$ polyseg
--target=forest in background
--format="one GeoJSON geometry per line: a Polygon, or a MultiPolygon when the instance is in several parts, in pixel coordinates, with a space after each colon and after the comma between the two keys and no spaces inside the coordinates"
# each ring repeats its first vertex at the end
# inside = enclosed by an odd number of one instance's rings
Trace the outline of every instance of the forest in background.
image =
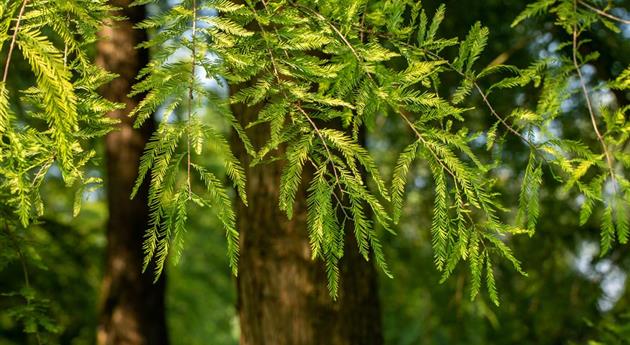
{"type": "MultiPolygon", "coordinates": [[[[67,186],[62,165],[51,165],[39,188],[45,210],[25,227],[5,225],[0,240],[0,344],[94,344],[99,338],[103,325],[116,325],[115,316],[104,316],[107,305],[127,304],[146,314],[138,318],[145,339],[123,344],[243,344],[239,293],[246,295],[242,280],[259,278],[233,275],[224,218],[213,208],[190,207],[179,259],[166,261],[162,275],[154,283],[154,261],[143,275],[143,237],[150,218],[145,194],[150,195],[148,183],[140,187],[139,198],[128,200],[136,178],[126,173],[131,169],[136,174],[144,147],[167,111],[161,103],[150,109],[142,129],[132,129],[135,119],[126,117],[152,89],[134,88],[136,73],[149,62],[161,60],[162,46],[151,45],[145,50],[128,49],[157,36],[158,29],[147,24],[144,35],[130,24],[113,33],[122,40],[107,45],[97,39],[81,48],[87,59],[123,77],[93,90],[109,100],[127,104],[109,115],[121,119],[126,129],[86,138],[82,145],[96,153],[85,168],[87,181],[104,180],[104,186],[67,186]],[[123,283],[112,287],[106,282],[116,280],[116,257],[131,266],[133,273],[119,272],[123,283]],[[82,201],[80,213],[74,214],[77,194],[82,201]],[[137,285],[133,293],[123,291],[137,285]]],[[[583,220],[583,205],[589,198],[543,166],[540,187],[531,198],[538,198],[535,232],[503,238],[522,266],[525,276],[508,260],[496,260],[493,271],[498,299],[486,284],[476,298],[470,299],[471,274],[465,264],[456,267],[445,281],[437,264],[434,227],[436,188],[430,165],[419,162],[411,166],[398,223],[392,226],[393,235],[377,226],[383,254],[393,278],[371,264],[355,270],[341,265],[339,301],[332,301],[330,276],[318,271],[308,278],[319,282],[313,292],[326,301],[314,306],[296,301],[305,316],[313,315],[314,330],[327,325],[317,319],[341,312],[340,327],[353,328],[362,313],[372,315],[379,328],[372,344],[626,344],[630,342],[630,289],[626,281],[630,266],[626,244],[602,241],[604,209],[595,209],[594,216],[583,220]],[[362,298],[348,297],[348,286],[362,298]],[[358,285],[344,285],[344,276],[354,282],[358,285]]],[[[571,34],[560,24],[561,11],[541,12],[516,25],[512,25],[530,2],[489,0],[472,2],[422,0],[422,8],[430,20],[445,5],[446,10],[438,32],[439,37],[465,39],[478,22],[489,29],[487,44],[475,63],[476,69],[505,64],[525,70],[539,59],[565,56],[571,64],[571,34]]],[[[603,134],[619,135],[615,153],[619,153],[618,177],[627,176],[629,158],[628,135],[630,28],[630,2],[622,0],[581,2],[580,11],[590,20],[579,54],[586,60],[580,68],[603,129],[606,105],[625,122],[620,129],[603,134]],[[625,84],[616,89],[605,82],[615,80],[625,84]],[[627,73],[625,81],[616,78],[627,73]]],[[[516,205],[522,197],[521,182],[531,168],[531,148],[498,122],[488,109],[485,94],[471,88],[464,94],[465,126],[469,131],[485,133],[469,143],[483,161],[498,164],[490,169],[501,204],[516,205]],[[491,137],[497,139],[497,148],[489,150],[491,137]]],[[[528,132],[526,125],[516,129],[539,143],[550,137],[579,139],[597,150],[599,144],[578,79],[559,72],[564,98],[557,101],[557,116],[544,123],[545,132],[528,132]]],[[[212,89],[216,98],[195,99],[194,114],[199,121],[217,128],[228,140],[247,175],[248,183],[280,180],[280,173],[265,175],[265,168],[280,170],[273,158],[258,170],[248,168],[248,154],[232,136],[230,123],[216,115],[220,99],[234,94],[236,89],[199,74],[199,89],[212,89]]],[[[412,133],[404,122],[374,115],[370,129],[356,139],[366,147],[388,185],[412,133]]],[[[287,219],[278,209],[278,191],[258,190],[247,184],[249,207],[236,203],[236,230],[261,228],[268,237],[283,236],[271,230],[287,219]]],[[[488,95],[494,113],[507,114],[517,107],[538,107],[546,93],[557,95],[534,81],[521,87],[496,90],[488,95]]],[[[15,52],[6,81],[9,95],[16,95],[35,82],[28,59],[15,52]]],[[[111,1],[124,8],[121,14],[136,24],[177,7],[178,1],[159,1],[139,7],[127,7],[128,1],[111,1]]],[[[233,177],[225,157],[208,151],[195,157],[195,164],[215,173],[222,182],[233,177]]],[[[268,272],[271,276],[268,288],[292,287],[291,276],[280,277],[282,261],[278,259],[269,270],[253,261],[246,272],[268,272]]],[[[0,217],[7,224],[15,219],[7,190],[11,183],[6,165],[1,165],[0,217]]],[[[428,83],[439,94],[453,96],[461,88],[462,78],[452,72],[428,83]]],[[[13,97],[10,107],[18,120],[37,128],[37,120],[26,117],[32,95],[22,91],[22,98],[13,97]]],[[[0,0],[0,18],[17,15],[21,1],[0,0]]],[[[5,65],[11,29],[3,26],[0,61],[5,65]]],[[[313,6],[349,8],[354,2],[313,2],[313,6]]],[[[295,214],[293,225],[306,236],[306,217],[295,214]]],[[[254,129],[247,132],[257,150],[266,143],[254,129]]],[[[479,83],[485,89],[506,79],[493,75],[479,83]]],[[[346,260],[363,260],[354,246],[343,253],[346,260]]],[[[411,74],[404,62],[392,60],[390,68],[411,74]]],[[[514,209],[501,216],[506,223],[513,223],[519,213],[514,209]]],[[[176,109],[177,119],[192,115],[194,107],[176,109]]],[[[219,14],[210,6],[198,13],[212,18],[219,14]]],[[[187,183],[191,190],[205,189],[202,180],[187,183]]],[[[537,1],[551,9],[567,1],[537,1]]],[[[384,7],[396,1],[356,1],[384,7]]],[[[602,171],[608,171],[604,154],[596,155],[602,171]]],[[[273,247],[284,244],[268,240],[263,235],[257,241],[273,247]]],[[[320,329],[323,339],[333,339],[336,331],[320,329]]],[[[458,56],[456,47],[444,47],[444,55],[458,56]]],[[[241,264],[248,248],[241,236],[241,264]]],[[[12,142],[4,137],[1,155],[12,142]]],[[[407,22],[411,14],[407,9],[399,15],[407,22]]],[[[230,199],[239,199],[240,192],[229,192],[230,199]]],[[[325,340],[311,343],[352,344],[325,340]]],[[[238,120],[253,119],[256,110],[238,120]]],[[[412,8],[416,1],[398,1],[412,8]]],[[[296,206],[308,202],[298,195],[296,206]]],[[[190,28],[178,28],[187,36],[190,28]]],[[[323,268],[325,259],[314,261],[323,268]]],[[[629,193],[621,198],[630,203],[629,193]]],[[[370,182],[374,191],[378,183],[370,182]]]]}

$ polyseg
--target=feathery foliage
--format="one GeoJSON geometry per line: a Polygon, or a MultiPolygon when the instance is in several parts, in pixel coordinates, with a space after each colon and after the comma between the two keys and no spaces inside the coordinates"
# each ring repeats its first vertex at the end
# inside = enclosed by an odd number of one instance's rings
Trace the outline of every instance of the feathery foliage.
{"type": "Polygon", "coordinates": [[[112,129],[114,122],[103,115],[118,106],[101,98],[96,91],[99,86],[111,80],[114,76],[95,66],[86,53],[87,48],[97,40],[96,33],[111,9],[105,1],[97,0],[52,1],[2,0],[0,4],[0,51],[4,52],[0,88],[0,204],[1,226],[0,248],[18,253],[11,258],[22,262],[26,281],[24,289],[14,294],[24,297],[26,305],[13,310],[12,315],[24,323],[26,332],[35,333],[41,344],[45,340],[43,333],[56,331],[56,325],[46,316],[47,300],[37,297],[36,291],[29,285],[25,249],[28,245],[28,228],[45,210],[39,190],[47,174],[60,174],[67,186],[76,190],[75,215],[79,212],[84,191],[101,183],[100,178],[87,176],[86,169],[95,155],[94,151],[86,148],[89,140],[103,135],[112,129]],[[25,61],[32,72],[32,76],[16,75],[13,67],[16,62],[25,61]]]}
{"type": "MultiPolygon", "coordinates": [[[[135,126],[139,126],[158,110],[162,117],[158,128],[148,144],[141,159],[140,172],[132,194],[132,198],[148,174],[151,182],[149,193],[150,221],[144,243],[145,258],[144,269],[155,258],[155,276],[159,278],[172,245],[176,250],[176,259],[181,254],[183,233],[185,228],[187,208],[190,204],[213,208],[226,230],[229,260],[233,273],[237,274],[238,252],[238,233],[235,226],[235,216],[226,186],[211,172],[194,162],[195,157],[203,154],[205,149],[222,156],[227,174],[239,194],[241,201],[246,203],[244,171],[235,157],[224,135],[217,129],[203,123],[196,110],[203,101],[209,100],[213,103],[213,114],[232,126],[240,134],[243,130],[230,113],[226,102],[214,96],[200,80],[199,73],[205,73],[206,77],[220,80],[222,64],[213,53],[221,46],[215,40],[214,35],[224,37],[246,35],[246,31],[225,18],[210,17],[207,10],[215,5],[220,11],[234,12],[240,7],[224,1],[213,4],[193,0],[184,2],[155,17],[140,23],[137,27],[152,30],[152,38],[141,45],[147,48],[159,48],[150,64],[140,74],[141,79],[134,87],[133,94],[147,93],[145,97],[131,115],[136,117],[135,126]],[[192,178],[198,178],[206,187],[205,191],[193,190],[192,178]]],[[[241,136],[246,147],[251,147],[245,136],[241,136]]]]}
{"type": "MultiPolygon", "coordinates": [[[[337,295],[346,230],[352,230],[359,251],[366,260],[372,259],[389,276],[380,240],[383,232],[391,232],[401,215],[409,176],[416,164],[430,168],[435,193],[431,231],[435,265],[445,280],[461,262],[466,262],[471,274],[471,298],[477,296],[484,281],[491,301],[499,303],[493,268],[498,257],[508,261],[516,271],[525,274],[509,246],[511,236],[534,233],[539,213],[538,196],[545,169],[583,197],[580,222],[587,222],[595,210],[601,211],[602,255],[617,241],[627,243],[630,183],[625,176],[630,160],[624,149],[630,132],[626,108],[594,107],[593,90],[630,88],[630,69],[606,85],[589,86],[582,70],[597,54],[582,55],[583,35],[596,24],[619,30],[611,18],[577,0],[543,0],[532,3],[514,22],[514,26],[537,15],[553,14],[557,24],[572,36],[572,41],[561,45],[555,55],[523,69],[504,65],[478,66],[490,33],[480,22],[473,25],[464,39],[440,37],[440,25],[447,13],[444,5],[428,14],[419,2],[404,0],[377,1],[363,0],[280,0],[274,1],[184,0],[138,25],[151,32],[151,38],[140,46],[152,49],[152,61],[142,72],[132,94],[147,95],[133,112],[137,127],[156,113],[161,121],[143,155],[133,197],[144,180],[150,180],[149,201],[151,216],[144,243],[145,267],[155,258],[158,277],[173,247],[178,258],[190,206],[210,207],[226,228],[229,262],[235,275],[238,267],[238,235],[230,190],[214,173],[194,160],[207,152],[222,156],[227,174],[241,202],[247,204],[245,173],[221,130],[207,125],[197,112],[201,105],[212,107],[211,115],[231,126],[255,165],[279,159],[285,163],[280,182],[278,206],[291,219],[297,193],[307,185],[307,230],[313,259],[323,260],[331,296],[337,295]],[[515,226],[505,222],[509,215],[496,192],[491,172],[501,162],[485,162],[473,141],[483,136],[488,150],[497,149],[506,135],[516,136],[532,149],[523,176],[515,226]],[[410,137],[398,159],[390,183],[386,182],[363,140],[364,132],[378,131],[377,121],[402,123],[410,137]],[[552,125],[562,113],[562,103],[581,99],[595,134],[585,140],[553,136],[552,125]],[[504,117],[493,108],[489,97],[506,88],[522,87],[530,83],[542,90],[536,109],[517,108],[504,117]],[[473,96],[479,96],[496,124],[483,133],[472,132],[466,121],[473,96]],[[230,109],[234,105],[260,108],[250,123],[239,123],[230,109]],[[248,141],[244,128],[265,131],[269,139],[257,148],[248,141]],[[440,80],[446,75],[458,77],[459,85],[450,93],[440,93],[440,80]],[[204,83],[204,79],[235,88],[226,100],[204,83]],[[478,81],[490,76],[499,80],[485,91],[478,81]],[[192,180],[198,179],[206,190],[197,190],[192,180]]],[[[98,183],[82,173],[94,153],[82,150],[81,142],[108,132],[112,123],[99,115],[115,106],[95,95],[95,88],[113,77],[92,66],[84,50],[109,9],[100,1],[3,1],[0,13],[0,43],[18,51],[34,72],[35,84],[19,92],[5,77],[0,86],[0,191],[14,220],[10,226],[27,226],[42,210],[37,190],[49,168],[57,166],[69,186],[98,183]],[[17,93],[25,111],[12,106],[17,93]]]]}
{"type": "MultiPolygon", "coordinates": [[[[438,31],[446,10],[442,5],[430,19],[420,5],[402,1],[375,2],[355,0],[341,6],[337,1],[247,1],[243,2],[188,0],[140,25],[155,30],[153,37],[145,46],[161,48],[137,85],[136,92],[148,92],[147,97],[134,112],[139,124],[160,107],[164,114],[158,133],[148,146],[142,161],[140,181],[151,170],[151,199],[152,221],[145,245],[147,259],[157,256],[159,273],[177,228],[172,219],[183,202],[203,198],[189,189],[187,199],[180,196],[192,174],[179,178],[179,164],[191,166],[187,160],[198,123],[191,103],[208,93],[196,79],[196,66],[203,68],[207,77],[241,86],[229,99],[229,103],[261,107],[257,118],[243,127],[269,128],[269,140],[258,148],[252,148],[224,104],[217,113],[233,126],[253,157],[253,164],[261,164],[269,159],[284,159],[286,163],[280,183],[279,207],[291,218],[296,194],[303,182],[305,168],[315,172],[307,184],[308,230],[313,258],[324,260],[331,295],[336,297],[338,282],[338,263],[342,256],[346,227],[352,228],[360,252],[366,260],[373,258],[385,273],[389,274],[380,243],[379,228],[388,232],[399,217],[410,165],[420,161],[429,165],[434,176],[436,196],[432,230],[436,265],[447,277],[461,260],[468,260],[473,278],[472,296],[476,295],[484,266],[490,297],[498,304],[491,260],[496,256],[507,258],[521,272],[520,265],[504,242],[509,236],[530,231],[502,223],[500,214],[503,210],[493,189],[493,181],[487,177],[490,167],[476,156],[470,143],[477,135],[469,133],[463,122],[467,108],[459,107],[477,86],[474,79],[503,70],[496,68],[476,73],[474,65],[486,45],[489,30],[478,23],[473,26],[465,40],[439,38],[438,31]],[[401,155],[390,188],[386,185],[375,162],[361,140],[362,129],[375,130],[374,123],[377,117],[386,117],[388,121],[403,121],[413,139],[401,155]],[[453,95],[439,95],[435,90],[442,73],[454,73],[461,77],[461,85],[453,95]],[[459,54],[451,59],[444,55],[444,49],[456,47],[459,54]],[[179,109],[187,116],[171,117],[179,109]],[[219,16],[208,11],[215,8],[219,16]]],[[[236,168],[230,175],[237,188],[244,184],[241,168],[236,168]]],[[[238,167],[228,147],[221,146],[219,151],[227,155],[230,167],[238,167]]],[[[210,203],[229,218],[229,208],[222,204],[210,203]]],[[[224,224],[229,234],[237,234],[229,223],[224,224]]],[[[531,190],[524,195],[528,198],[536,193],[531,190]]],[[[238,193],[245,200],[244,190],[238,193]]]]}

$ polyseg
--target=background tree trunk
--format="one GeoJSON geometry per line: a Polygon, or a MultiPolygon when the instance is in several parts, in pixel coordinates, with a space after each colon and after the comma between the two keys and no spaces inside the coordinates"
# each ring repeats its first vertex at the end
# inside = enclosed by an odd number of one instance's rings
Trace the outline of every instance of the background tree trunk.
{"type": "MultiPolygon", "coordinates": [[[[306,226],[306,193],[305,186],[311,173],[305,172],[306,179],[296,197],[293,219],[289,220],[278,207],[279,185],[283,162],[278,161],[249,168],[249,157],[235,138],[235,152],[246,167],[248,202],[248,208],[239,203],[237,207],[237,224],[241,238],[241,251],[238,282],[238,306],[240,321],[242,345],[381,345],[383,341],[375,268],[371,262],[367,262],[361,257],[351,236],[347,236],[346,249],[341,265],[341,284],[338,301],[334,302],[328,293],[322,261],[312,261],[306,226]]],[[[246,124],[256,116],[258,110],[235,104],[233,111],[242,124],[246,124]]],[[[267,138],[268,133],[258,127],[248,133],[254,145],[259,147],[267,138]]]]}
{"type": "Polygon", "coordinates": [[[148,62],[148,51],[134,49],[137,44],[146,40],[147,34],[142,30],[135,30],[132,26],[145,18],[144,6],[129,7],[130,0],[115,0],[110,3],[122,9],[117,14],[128,19],[111,23],[102,29],[97,47],[97,63],[120,76],[101,89],[102,94],[107,99],[125,104],[127,108],[111,112],[109,116],[120,120],[119,129],[107,135],[105,142],[107,169],[106,177],[109,218],[107,229],[106,271],[103,281],[97,341],[99,345],[163,345],[168,343],[164,305],[165,282],[164,275],[154,285],[152,273],[141,273],[143,259],[142,242],[148,219],[147,184],[143,186],[134,200],[130,200],[130,194],[138,172],[139,159],[155,125],[151,119],[139,130],[134,129],[128,114],[137,104],[140,99],[127,97],[138,73],[148,62]]]}

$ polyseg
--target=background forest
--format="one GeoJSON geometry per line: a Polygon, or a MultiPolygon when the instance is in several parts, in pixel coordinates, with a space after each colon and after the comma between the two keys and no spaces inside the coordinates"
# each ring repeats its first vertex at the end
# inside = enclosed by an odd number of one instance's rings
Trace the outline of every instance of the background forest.
{"type": "MultiPolygon", "coordinates": [[[[40,190],[45,209],[36,222],[0,233],[0,345],[35,344],[105,344],[98,335],[107,319],[103,310],[117,298],[130,305],[149,303],[143,323],[157,327],[158,340],[123,344],[224,345],[240,343],[238,287],[230,266],[232,257],[226,254],[230,238],[225,233],[225,221],[214,208],[190,207],[180,257],[167,260],[162,275],[154,280],[155,262],[142,277],[142,236],[133,237],[131,228],[145,232],[149,218],[133,218],[148,212],[142,200],[128,200],[135,177],[126,180],[126,168],[138,169],[138,159],[155,126],[163,119],[169,105],[141,108],[134,115],[149,118],[127,143],[133,150],[117,152],[112,133],[107,138],[87,136],[86,145],[96,153],[86,168],[88,180],[82,188],[68,187],[61,167],[54,165],[43,178],[40,190]],[[127,274],[119,287],[107,285],[116,279],[115,260],[118,256],[128,261],[137,274],[127,274]],[[138,295],[116,295],[114,290],[136,285],[138,295]],[[74,215],[78,194],[81,211],[74,215]],[[105,185],[92,187],[101,178],[105,185]]],[[[435,240],[432,236],[436,184],[427,164],[411,165],[399,223],[392,226],[393,235],[379,228],[382,250],[393,279],[378,269],[378,298],[355,301],[379,307],[384,344],[468,344],[630,344],[630,257],[627,245],[602,241],[602,209],[595,209],[593,218],[583,217],[582,204],[591,200],[542,167],[535,232],[506,239],[526,277],[508,260],[496,260],[493,271],[498,297],[491,286],[471,300],[469,292],[470,271],[458,265],[447,280],[436,266],[435,240]]],[[[570,50],[571,35],[560,23],[562,12],[532,11],[532,17],[512,25],[531,2],[514,0],[454,1],[423,0],[422,8],[430,19],[446,5],[438,37],[464,40],[478,21],[489,30],[487,45],[475,63],[477,69],[506,63],[524,69],[541,59],[558,57],[570,50]]],[[[606,104],[626,122],[630,96],[628,88],[630,53],[630,2],[625,0],[579,1],[582,11],[605,21],[593,20],[578,51],[581,56],[599,55],[586,61],[580,68],[596,109],[606,104]],[[625,89],[604,84],[626,73],[625,89]]],[[[491,169],[502,204],[515,206],[523,196],[520,182],[531,168],[531,150],[518,136],[496,134],[497,122],[486,106],[486,95],[471,88],[465,94],[466,128],[486,133],[470,144],[488,162],[501,155],[500,165],[491,169]],[[500,149],[483,150],[496,135],[500,149]]],[[[132,85],[135,75],[123,62],[133,56],[142,64],[163,59],[168,39],[145,43],[143,54],[127,56],[119,52],[148,40],[145,32],[106,46],[93,31],[94,41],[82,47],[87,59],[127,78],[127,83],[115,83],[93,89],[108,99],[134,107],[152,88],[132,85]],[[126,97],[132,90],[141,96],[126,97]]],[[[561,87],[568,90],[558,102],[558,116],[548,123],[546,133],[527,133],[525,126],[518,128],[536,141],[545,136],[580,139],[597,148],[598,142],[578,80],[574,78],[561,87]]],[[[409,143],[410,130],[402,123],[378,118],[363,139],[384,179],[390,181],[401,153],[409,143]]],[[[231,94],[224,82],[202,77],[197,88],[215,89],[218,98],[195,99],[194,110],[176,109],[178,119],[192,116],[229,136],[232,127],[216,114],[220,98],[231,94]]],[[[536,82],[491,93],[492,108],[502,115],[517,107],[537,107],[548,89],[536,87],[536,82]]],[[[15,53],[6,82],[12,94],[35,83],[27,58],[15,53]]],[[[136,23],[176,7],[180,2],[168,0],[146,4],[146,10],[137,6],[119,13],[136,23]]],[[[215,173],[222,180],[234,179],[224,156],[206,153],[195,157],[196,163],[215,173]]],[[[455,94],[463,81],[456,73],[440,75],[439,84],[432,85],[440,94],[455,94]]],[[[21,2],[0,0],[0,19],[10,9],[14,17],[21,2]]],[[[28,106],[26,96],[10,105],[19,118],[28,106]]],[[[617,149],[628,159],[628,124],[617,149]]],[[[8,40],[0,49],[0,61],[4,67],[9,46],[8,40]]],[[[148,37],[159,37],[154,25],[144,22],[148,37]]],[[[0,206],[0,219],[11,219],[9,206],[0,206]]],[[[486,88],[502,79],[493,75],[480,83],[486,88]]],[[[117,109],[113,117],[126,118],[130,110],[117,109]]],[[[201,181],[188,182],[190,190],[204,188],[201,181]]],[[[331,288],[330,276],[320,282],[325,291],[331,288]]],[[[505,215],[507,223],[518,217],[516,210],[505,215]]],[[[122,26],[114,35],[124,35],[131,27],[122,26]]],[[[206,15],[218,14],[211,7],[199,11],[206,15]]],[[[445,53],[457,55],[455,47],[445,47],[445,53]]],[[[113,6],[127,6],[126,1],[111,1],[113,6]]],[[[131,131],[133,119],[122,122],[131,131]]],[[[7,184],[8,178],[0,174],[0,183],[7,184]]],[[[538,1],[549,7],[555,1],[538,1]]],[[[123,129],[118,140],[127,140],[123,129]]],[[[0,28],[9,38],[11,30],[0,28]]],[[[278,208],[276,198],[268,203],[278,208]]],[[[237,199],[240,191],[229,196],[237,199]]],[[[146,78],[164,78],[158,74],[146,78]]]]}

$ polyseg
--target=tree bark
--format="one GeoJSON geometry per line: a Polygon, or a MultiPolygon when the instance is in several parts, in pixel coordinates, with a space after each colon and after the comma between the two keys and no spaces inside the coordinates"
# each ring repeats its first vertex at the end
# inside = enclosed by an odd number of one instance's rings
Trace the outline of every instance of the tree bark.
{"type": "Polygon", "coordinates": [[[109,216],[107,227],[107,241],[105,273],[102,286],[97,343],[101,345],[164,345],[168,343],[164,305],[165,282],[164,275],[154,284],[152,273],[142,274],[143,253],[142,249],[143,235],[147,227],[148,217],[147,182],[134,199],[130,201],[130,194],[138,173],[139,161],[145,145],[156,125],[149,119],[141,129],[133,129],[133,120],[128,117],[129,113],[139,102],[139,97],[127,98],[138,72],[148,63],[148,51],[135,49],[136,45],[146,40],[148,36],[144,30],[137,30],[132,27],[145,18],[145,10],[143,6],[129,7],[131,0],[113,0],[110,4],[121,8],[116,14],[127,18],[104,26],[97,46],[97,64],[120,76],[102,88],[101,93],[107,99],[125,104],[126,108],[112,112],[107,115],[120,120],[117,130],[107,135],[105,142],[107,173],[106,179],[109,216]]]}
{"type": "MultiPolygon", "coordinates": [[[[359,253],[352,236],[347,236],[345,253],[341,265],[339,297],[335,303],[329,295],[322,261],[312,261],[306,226],[306,188],[311,172],[305,171],[303,184],[297,195],[293,218],[289,220],[278,207],[279,183],[283,165],[281,160],[249,168],[250,159],[235,137],[233,143],[237,155],[246,167],[248,207],[241,204],[237,207],[237,224],[241,238],[241,254],[239,263],[238,290],[238,306],[240,321],[242,345],[379,345],[383,343],[378,295],[376,287],[377,274],[373,264],[364,260],[359,253]]],[[[240,122],[244,125],[256,117],[258,109],[235,104],[233,110],[240,122]]],[[[254,145],[258,147],[267,139],[268,133],[257,128],[248,133],[254,145]]]]}

